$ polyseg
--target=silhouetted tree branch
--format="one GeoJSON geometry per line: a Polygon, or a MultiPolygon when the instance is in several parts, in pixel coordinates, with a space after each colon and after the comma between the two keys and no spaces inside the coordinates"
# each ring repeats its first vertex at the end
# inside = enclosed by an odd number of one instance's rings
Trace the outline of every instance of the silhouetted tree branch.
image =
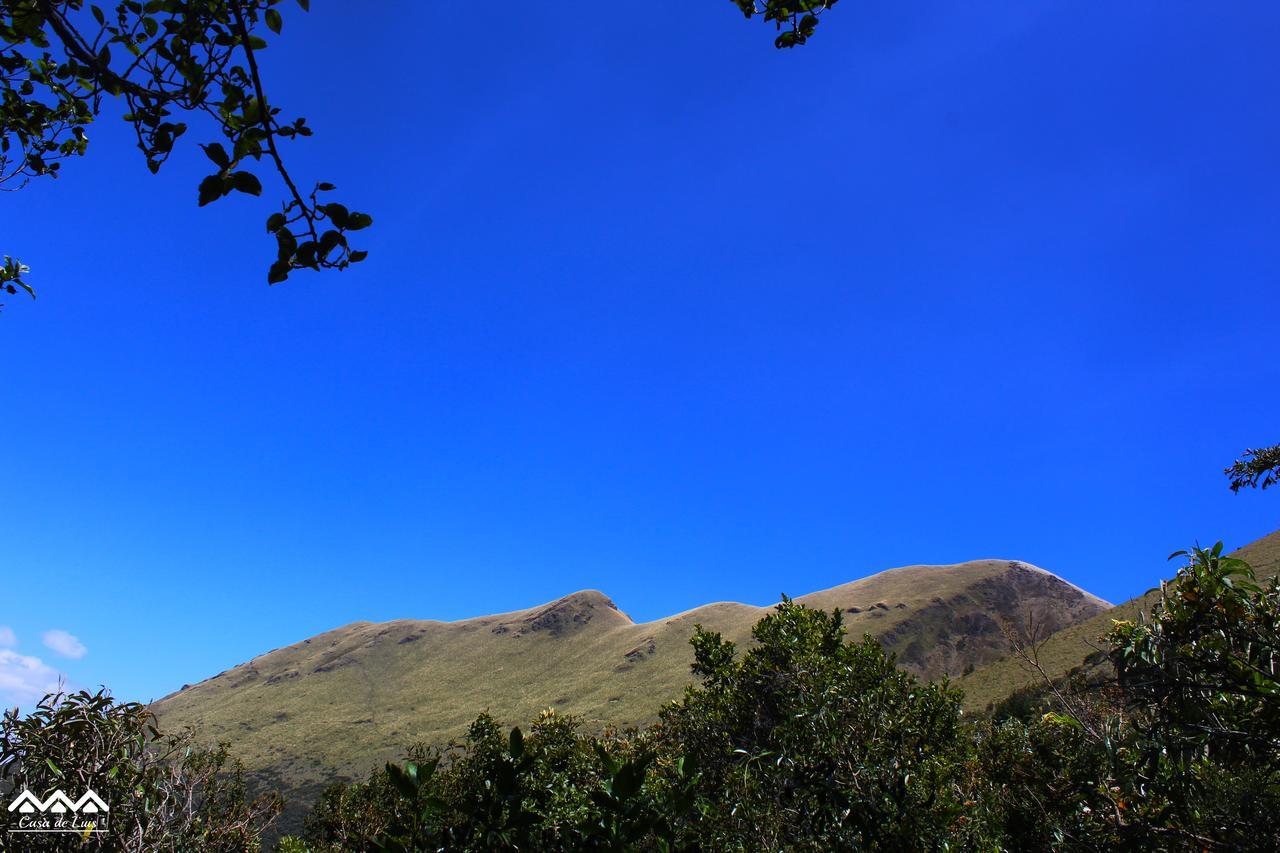
{"type": "Polygon", "coordinates": [[[1280,481],[1280,445],[1259,449],[1246,449],[1243,457],[1224,470],[1230,481],[1230,488],[1234,493],[1245,487],[1265,489],[1280,481]]]}

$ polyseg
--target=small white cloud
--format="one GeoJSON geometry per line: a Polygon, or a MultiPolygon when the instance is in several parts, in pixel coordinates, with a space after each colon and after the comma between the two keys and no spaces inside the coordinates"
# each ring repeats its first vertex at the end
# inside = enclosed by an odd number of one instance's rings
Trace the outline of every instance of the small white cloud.
{"type": "Polygon", "coordinates": [[[53,629],[43,633],[42,640],[45,646],[61,656],[72,659],[81,659],[87,652],[86,647],[73,635],[61,629],[53,629]]]}
{"type": "Polygon", "coordinates": [[[12,629],[8,626],[0,625],[0,647],[13,647],[17,644],[16,636],[12,629]]]}
{"type": "Polygon", "coordinates": [[[33,704],[47,694],[59,690],[61,675],[38,658],[22,655],[7,649],[0,649],[0,707],[7,708],[33,704]]]}

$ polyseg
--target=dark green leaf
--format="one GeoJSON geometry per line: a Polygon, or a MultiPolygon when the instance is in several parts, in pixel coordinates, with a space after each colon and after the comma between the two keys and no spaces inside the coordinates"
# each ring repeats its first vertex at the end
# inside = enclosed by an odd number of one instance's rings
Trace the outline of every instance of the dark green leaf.
{"type": "Polygon", "coordinates": [[[271,265],[268,274],[268,283],[273,284],[282,282],[287,279],[290,270],[290,266],[288,262],[279,260],[271,265]]]}
{"type": "Polygon", "coordinates": [[[232,185],[237,191],[256,196],[260,195],[262,191],[262,187],[258,178],[252,173],[245,171],[237,171],[230,176],[232,185]]]}
{"type": "Polygon", "coordinates": [[[224,169],[228,167],[231,161],[229,156],[222,144],[214,142],[207,145],[201,145],[201,147],[212,162],[220,168],[224,169]]]}
{"type": "Polygon", "coordinates": [[[220,198],[226,194],[225,184],[223,176],[216,174],[205,177],[199,186],[199,206],[204,206],[220,198]]]}

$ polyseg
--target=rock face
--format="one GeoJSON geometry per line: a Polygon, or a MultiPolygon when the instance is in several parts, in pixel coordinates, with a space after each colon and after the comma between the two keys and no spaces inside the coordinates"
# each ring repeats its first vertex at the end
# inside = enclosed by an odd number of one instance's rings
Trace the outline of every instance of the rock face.
{"type": "Polygon", "coordinates": [[[610,627],[633,624],[606,595],[594,590],[575,593],[541,607],[515,614],[518,618],[504,619],[492,629],[492,633],[517,638],[543,630],[555,638],[574,633],[587,627],[596,618],[610,627]]]}
{"type": "Polygon", "coordinates": [[[1010,562],[1004,574],[978,581],[967,590],[944,600],[937,599],[881,636],[883,644],[897,653],[899,664],[929,678],[960,675],[1007,654],[1009,647],[1008,631],[1017,636],[1045,636],[1097,614],[1107,605],[1050,573],[1020,562],[1010,562]]]}
{"type": "MultiPolygon", "coordinates": [[[[415,743],[444,744],[460,736],[481,710],[511,724],[529,721],[547,706],[582,717],[587,727],[639,725],[652,720],[662,703],[678,697],[690,679],[691,649],[688,642],[697,623],[740,644],[750,641],[750,629],[770,608],[720,602],[649,623],[636,624],[599,591],[582,591],[529,610],[452,622],[401,620],[378,624],[358,622],[268,653],[162,699],[153,706],[166,726],[190,725],[210,741],[226,739],[256,778],[290,792],[291,810],[283,826],[291,828],[316,792],[335,778],[359,776],[415,743]]],[[[899,664],[926,678],[957,675],[1006,655],[1010,647],[1003,626],[1024,626],[1029,618],[1048,630],[1074,624],[1110,606],[1040,568],[1005,560],[986,560],[947,566],[916,566],[896,569],[796,599],[809,606],[843,610],[849,636],[875,635],[898,655],[899,664]]]]}
{"type": "MultiPolygon", "coordinates": [[[[1148,611],[1159,598],[1158,583],[1172,571],[1167,565],[1156,564],[1148,580],[1154,588],[1145,594],[1095,616],[1070,623],[1055,630],[1037,630],[1038,636],[1047,638],[1039,648],[1038,658],[1047,675],[1058,678],[1080,671],[1107,674],[1110,665],[1099,652],[1099,640],[1110,628],[1113,620],[1131,620],[1148,611]]],[[[1042,676],[1033,672],[1015,657],[1004,657],[965,675],[958,684],[964,692],[966,707],[974,711],[981,711],[1006,697],[1018,688],[1038,682],[1042,676]]],[[[1231,555],[1244,560],[1252,566],[1258,579],[1264,581],[1280,575],[1280,530],[1233,551],[1231,555]]],[[[1052,619],[1052,614],[1046,614],[1046,619],[1052,619]]]]}

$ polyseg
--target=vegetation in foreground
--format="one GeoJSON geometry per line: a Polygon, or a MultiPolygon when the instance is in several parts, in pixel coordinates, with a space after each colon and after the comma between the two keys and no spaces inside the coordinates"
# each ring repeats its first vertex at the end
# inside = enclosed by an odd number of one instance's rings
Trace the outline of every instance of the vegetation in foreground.
{"type": "MultiPolygon", "coordinates": [[[[1223,554],[1220,546],[1181,553],[1188,563],[1163,590],[1149,617],[1115,624],[1107,637],[1116,678],[1091,685],[1049,682],[972,721],[961,713],[961,693],[946,682],[925,684],[898,668],[873,638],[847,643],[841,616],[785,601],[755,626],[753,647],[743,652],[717,634],[700,630],[693,636],[697,685],[662,710],[659,723],[642,730],[588,734],[575,719],[546,712],[524,733],[481,715],[461,743],[441,752],[420,747],[361,782],[330,786],[313,809],[300,836],[278,841],[283,851],[442,850],[1049,850],[1270,850],[1280,836],[1280,581],[1258,585],[1248,564],[1223,554]]],[[[280,806],[276,797],[250,798],[227,749],[195,750],[188,735],[161,735],[144,708],[82,693],[47,699],[31,716],[5,715],[0,751],[0,784],[7,790],[92,787],[111,803],[111,832],[103,836],[43,835],[26,849],[238,850],[258,848],[280,806]]]]}

